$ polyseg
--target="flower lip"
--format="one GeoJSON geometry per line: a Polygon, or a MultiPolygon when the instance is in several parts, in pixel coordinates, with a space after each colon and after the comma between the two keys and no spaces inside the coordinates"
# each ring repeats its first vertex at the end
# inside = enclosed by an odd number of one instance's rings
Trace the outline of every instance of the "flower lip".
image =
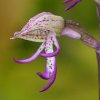
{"type": "Polygon", "coordinates": [[[51,87],[54,82],[56,78],[57,70],[57,66],[56,68],[57,64],[56,66],[56,59],[54,62],[54,71],[50,79],[49,80],[48,84],[41,90],[40,91],[40,92],[44,92],[45,91],[49,88],[51,87]]]}

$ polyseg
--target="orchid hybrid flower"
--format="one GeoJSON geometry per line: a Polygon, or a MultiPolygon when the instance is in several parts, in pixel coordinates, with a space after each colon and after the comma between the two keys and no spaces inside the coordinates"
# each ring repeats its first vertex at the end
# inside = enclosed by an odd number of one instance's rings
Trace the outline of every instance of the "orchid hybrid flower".
{"type": "Polygon", "coordinates": [[[46,58],[47,60],[45,71],[42,73],[39,72],[37,73],[42,79],[49,80],[48,84],[39,92],[42,92],[48,89],[54,82],[56,77],[57,69],[56,59],[55,56],[59,54],[60,50],[60,46],[58,42],[56,37],[59,36],[66,36],[73,39],[80,39],[85,43],[91,47],[95,48],[97,44],[96,40],[91,38],[85,31],[81,29],[79,23],[77,23],[71,20],[64,20],[63,17],[54,15],[54,14],[47,12],[43,12],[31,18],[28,23],[24,26],[20,32],[15,32],[13,37],[10,39],[20,38],[22,39],[31,41],[35,42],[39,42],[43,43],[41,45],[34,55],[31,56],[31,57],[24,60],[18,60],[14,58],[14,61],[18,63],[23,64],[28,63],[33,61],[39,56],[46,58]],[[54,52],[53,47],[54,45],[56,48],[56,50],[54,52]],[[45,50],[45,52],[42,51],[45,50]],[[80,33],[82,34],[79,34],[80,33]]]}
{"type": "Polygon", "coordinates": [[[69,10],[73,7],[82,0],[64,0],[64,3],[72,2],[71,3],[68,7],[67,6],[65,10],[69,10]]]}

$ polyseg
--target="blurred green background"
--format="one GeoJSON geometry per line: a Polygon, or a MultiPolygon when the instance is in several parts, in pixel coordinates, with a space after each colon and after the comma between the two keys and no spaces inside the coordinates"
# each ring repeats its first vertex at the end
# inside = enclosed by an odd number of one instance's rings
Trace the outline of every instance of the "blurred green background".
{"type": "Polygon", "coordinates": [[[41,80],[35,73],[39,71],[43,72],[44,68],[45,68],[46,60],[40,57],[38,59],[31,63],[20,65],[22,64],[16,64],[11,58],[15,57],[19,59],[23,59],[31,56],[37,49],[40,45],[42,43],[29,42],[24,40],[18,39],[14,40],[10,40],[10,37],[12,37],[14,32],[17,31],[21,30],[21,29],[31,17],[41,12],[46,11],[54,13],[54,14],[62,16],[67,19],[72,19],[78,22],[90,32],[93,36],[98,37],[98,23],[96,15],[96,9],[95,4],[93,0],[84,0],[70,11],[66,12],[64,10],[67,5],[63,5],[63,0],[0,0],[0,53],[0,100],[54,100],[98,100],[98,88],[97,67],[96,56],[94,50],[84,45],[81,41],[73,40],[70,39],[65,37],[59,37],[58,39],[61,47],[61,51],[59,55],[55,58],[57,58],[57,63],[58,71],[56,80],[52,87],[47,91],[43,93],[39,93],[39,90],[46,85],[48,81],[41,80]]]}

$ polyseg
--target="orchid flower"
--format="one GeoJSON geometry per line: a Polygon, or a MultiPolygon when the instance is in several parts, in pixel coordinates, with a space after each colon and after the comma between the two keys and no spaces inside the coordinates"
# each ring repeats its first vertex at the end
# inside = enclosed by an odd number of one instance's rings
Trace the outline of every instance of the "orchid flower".
{"type": "Polygon", "coordinates": [[[56,37],[59,36],[66,36],[73,39],[80,39],[86,44],[93,48],[96,48],[97,46],[97,41],[91,37],[80,27],[79,23],[77,23],[71,20],[64,20],[63,17],[54,15],[54,14],[47,12],[43,12],[31,18],[28,23],[24,26],[20,32],[15,32],[13,38],[10,39],[21,38],[23,38],[22,39],[31,41],[36,42],[40,42],[42,43],[38,50],[37,50],[35,54],[28,58],[24,60],[18,60],[14,58],[14,61],[18,63],[23,64],[31,62],[37,58],[39,56],[43,57],[47,59],[47,62],[45,70],[43,73],[39,72],[37,73],[42,79],[49,80],[48,84],[39,92],[42,92],[48,89],[54,83],[56,76],[57,71],[56,60],[55,56],[59,54],[60,50],[60,46],[58,42],[56,37]],[[56,50],[54,52],[53,47],[54,45],[56,48],[56,50]],[[45,52],[42,51],[45,50],[45,52]],[[80,33],[82,34],[79,34],[80,33]]]}
{"type": "Polygon", "coordinates": [[[68,7],[67,6],[65,10],[70,10],[71,8],[74,7],[76,4],[79,3],[81,0],[64,0],[64,3],[68,3],[68,2],[71,2],[71,4],[68,7]],[[72,2],[71,1],[72,1],[72,2]]]}

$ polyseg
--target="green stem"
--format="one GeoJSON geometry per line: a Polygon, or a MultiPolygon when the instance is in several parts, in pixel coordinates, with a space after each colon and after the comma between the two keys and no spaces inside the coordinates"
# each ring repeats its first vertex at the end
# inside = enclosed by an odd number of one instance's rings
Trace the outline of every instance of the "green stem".
{"type": "MultiPolygon", "coordinates": [[[[99,100],[100,100],[100,52],[98,52],[96,53],[97,57],[98,67],[98,86],[99,96],[99,100]]],[[[96,0],[97,15],[99,24],[99,38],[100,36],[100,1],[98,0],[96,0]]],[[[99,49],[99,51],[100,51],[100,50],[99,49]]]]}
{"type": "Polygon", "coordinates": [[[99,100],[100,100],[100,53],[96,53],[98,65],[98,86],[99,94],[98,92],[99,96],[99,100]]]}

